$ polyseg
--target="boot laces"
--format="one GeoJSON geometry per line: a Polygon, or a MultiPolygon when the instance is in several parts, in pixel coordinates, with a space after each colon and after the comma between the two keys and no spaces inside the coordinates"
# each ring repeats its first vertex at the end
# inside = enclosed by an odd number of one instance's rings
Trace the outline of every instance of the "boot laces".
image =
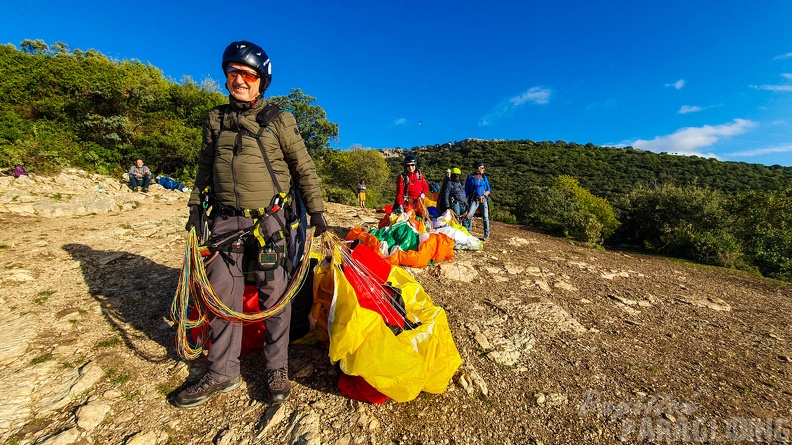
{"type": "Polygon", "coordinates": [[[210,374],[205,374],[201,379],[190,388],[189,388],[188,392],[193,393],[197,393],[205,390],[211,387],[217,383],[208,375],[210,374]]]}
{"type": "Polygon", "coordinates": [[[283,367],[272,370],[268,373],[267,380],[269,386],[276,387],[280,387],[284,386],[287,379],[287,368],[283,367]]]}

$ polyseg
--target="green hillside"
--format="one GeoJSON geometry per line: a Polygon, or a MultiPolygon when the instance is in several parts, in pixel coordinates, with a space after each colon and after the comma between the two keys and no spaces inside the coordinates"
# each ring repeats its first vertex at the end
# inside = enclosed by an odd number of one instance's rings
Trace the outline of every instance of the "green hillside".
{"type": "Polygon", "coordinates": [[[409,151],[419,159],[420,167],[430,180],[440,182],[446,168],[459,167],[465,172],[472,170],[472,162],[483,161],[493,189],[492,205],[502,218],[502,211],[514,215],[519,196],[528,186],[547,185],[553,177],[567,175],[577,178],[581,185],[596,195],[607,199],[613,204],[634,189],[670,183],[680,186],[694,185],[733,194],[753,190],[781,190],[792,186],[792,168],[735,162],[728,162],[691,156],[681,156],[624,148],[602,147],[591,144],[581,145],[576,143],[522,140],[512,141],[495,141],[468,139],[458,142],[394,151],[388,162],[394,175],[402,171],[401,158],[409,151]]]}

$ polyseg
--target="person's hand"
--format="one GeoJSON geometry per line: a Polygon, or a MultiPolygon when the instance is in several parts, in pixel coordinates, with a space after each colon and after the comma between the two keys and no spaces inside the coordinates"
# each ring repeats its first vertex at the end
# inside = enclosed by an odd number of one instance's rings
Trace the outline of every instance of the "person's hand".
{"type": "Polygon", "coordinates": [[[421,193],[419,197],[422,201],[424,199],[426,195],[423,193],[421,193]]]}
{"type": "Polygon", "coordinates": [[[310,225],[315,227],[314,236],[319,236],[327,230],[327,223],[323,215],[323,212],[315,212],[310,215],[310,225]]]}
{"type": "Polygon", "coordinates": [[[485,191],[484,196],[488,196],[490,193],[490,191],[485,191]]]}
{"type": "Polygon", "coordinates": [[[190,211],[187,224],[186,223],[185,230],[189,232],[193,227],[196,227],[196,231],[201,230],[200,224],[201,222],[201,206],[197,205],[190,206],[190,211]]]}

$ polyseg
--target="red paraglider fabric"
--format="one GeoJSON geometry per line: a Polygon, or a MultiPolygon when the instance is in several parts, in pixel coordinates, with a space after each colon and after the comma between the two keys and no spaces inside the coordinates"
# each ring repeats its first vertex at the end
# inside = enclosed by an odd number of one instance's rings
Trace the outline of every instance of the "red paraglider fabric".
{"type": "MultiPolygon", "coordinates": [[[[264,320],[260,320],[256,322],[244,324],[243,329],[241,353],[243,355],[262,349],[265,341],[265,331],[264,320]]],[[[253,285],[246,285],[243,296],[243,313],[248,314],[255,314],[260,312],[258,294],[257,288],[253,285]]],[[[199,338],[203,337],[208,335],[209,327],[208,323],[203,324],[190,330],[190,335],[192,343],[197,343],[199,338]]],[[[188,319],[192,321],[196,320],[194,311],[190,311],[188,319]]],[[[207,350],[211,345],[210,339],[205,346],[207,350]]]]}

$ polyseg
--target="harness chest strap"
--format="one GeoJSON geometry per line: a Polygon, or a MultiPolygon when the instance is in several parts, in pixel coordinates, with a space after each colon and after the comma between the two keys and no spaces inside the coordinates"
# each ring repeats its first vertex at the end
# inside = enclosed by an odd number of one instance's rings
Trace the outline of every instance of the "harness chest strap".
{"type": "MultiPolygon", "coordinates": [[[[402,176],[404,185],[404,189],[403,200],[406,201],[409,199],[409,194],[408,190],[410,183],[409,178],[409,174],[406,172],[402,172],[401,175],[402,176]]],[[[416,178],[420,181],[421,177],[421,173],[420,172],[416,172],[416,178]]]]}

